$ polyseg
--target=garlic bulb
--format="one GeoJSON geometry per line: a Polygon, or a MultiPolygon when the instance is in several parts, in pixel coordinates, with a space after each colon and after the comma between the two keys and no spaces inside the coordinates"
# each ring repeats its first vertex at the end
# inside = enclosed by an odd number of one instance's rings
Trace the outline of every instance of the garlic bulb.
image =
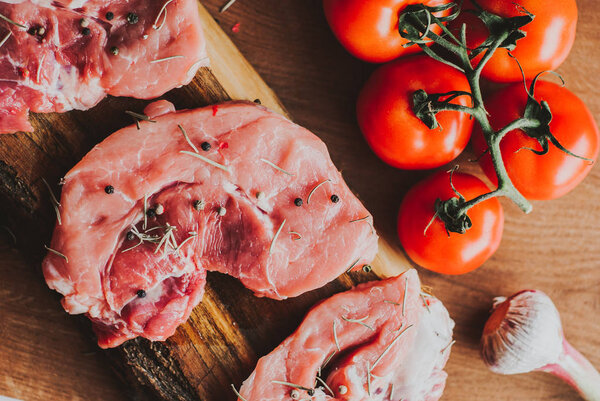
{"type": "Polygon", "coordinates": [[[513,374],[524,373],[536,370],[553,374],[559,377],[575,388],[587,401],[600,401],[600,375],[587,359],[571,346],[564,338],[559,314],[551,299],[541,291],[524,290],[508,298],[496,298],[493,311],[485,326],[481,341],[481,352],[484,362],[492,371],[502,374],[513,374]]]}
{"type": "Polygon", "coordinates": [[[557,361],[562,351],[562,327],[559,314],[550,298],[540,291],[524,291],[514,295],[508,299],[496,298],[494,310],[485,326],[482,338],[482,356],[485,363],[492,371],[502,374],[513,374],[526,373],[557,361]]]}

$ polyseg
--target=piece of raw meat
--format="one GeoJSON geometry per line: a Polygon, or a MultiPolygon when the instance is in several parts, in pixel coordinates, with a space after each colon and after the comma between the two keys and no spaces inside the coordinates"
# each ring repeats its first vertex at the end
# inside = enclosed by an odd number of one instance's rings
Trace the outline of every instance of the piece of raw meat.
{"type": "Polygon", "coordinates": [[[200,66],[209,64],[196,0],[140,0],[122,1],[118,0],[58,1],[40,0],[0,1],[0,42],[4,42],[0,48],[0,133],[34,130],[27,119],[29,110],[36,112],[62,112],[74,109],[85,110],[95,105],[108,94],[116,96],[128,96],[145,99],[155,98],[174,88],[189,83],[200,66]]]}
{"type": "Polygon", "coordinates": [[[296,296],[324,285],[353,266],[358,268],[372,260],[377,250],[377,236],[372,227],[372,217],[350,190],[330,159],[325,144],[312,133],[264,107],[247,102],[232,102],[194,110],[174,111],[173,105],[163,100],[149,105],[145,111],[152,121],[140,121],[140,131],[134,125],[114,133],[88,153],[65,177],[60,208],[61,224],[56,225],[50,248],[65,256],[50,252],[42,265],[47,284],[64,295],[63,306],[70,313],[86,313],[92,321],[101,347],[112,347],[138,335],[160,341],[173,334],[176,327],[187,319],[192,309],[202,299],[206,270],[217,271],[234,276],[257,295],[280,299],[296,296]]]}
{"type": "Polygon", "coordinates": [[[317,401],[331,400],[412,401],[434,401],[440,398],[444,389],[447,375],[443,370],[451,351],[453,323],[442,303],[430,295],[422,293],[419,279],[416,270],[412,269],[394,278],[362,284],[349,291],[335,295],[313,307],[297,330],[273,351],[258,361],[256,369],[242,385],[240,393],[246,401],[278,401],[292,399],[301,399],[317,401]]]}

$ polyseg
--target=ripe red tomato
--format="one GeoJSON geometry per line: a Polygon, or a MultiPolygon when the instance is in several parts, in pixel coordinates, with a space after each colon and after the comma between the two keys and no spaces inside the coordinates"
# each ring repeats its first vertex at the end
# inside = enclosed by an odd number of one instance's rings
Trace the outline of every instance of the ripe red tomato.
{"type": "MultiPolygon", "coordinates": [[[[446,200],[457,196],[450,186],[450,173],[441,171],[414,186],[406,195],[401,205],[398,218],[398,232],[400,241],[409,257],[417,264],[427,269],[444,274],[463,274],[480,267],[497,249],[500,243],[503,231],[504,221],[503,209],[497,198],[491,198],[472,207],[467,213],[472,222],[472,227],[463,234],[447,233],[443,222],[437,217],[427,229],[427,225],[432,221],[435,212],[435,203],[437,199],[446,200]]],[[[486,185],[478,178],[469,174],[453,173],[452,181],[457,191],[469,200],[489,191],[486,185]]]]}
{"type": "MultiPolygon", "coordinates": [[[[467,114],[455,111],[444,111],[437,114],[437,119],[442,129],[429,129],[412,111],[412,96],[416,90],[423,89],[430,94],[447,92],[456,90],[469,92],[469,85],[464,75],[452,68],[423,55],[419,55],[398,60],[379,67],[367,81],[359,96],[357,104],[357,116],[359,125],[370,147],[385,162],[395,167],[405,169],[424,169],[438,167],[456,158],[466,146],[469,140],[472,128],[472,122],[467,114]]],[[[470,105],[469,97],[464,96],[451,101],[464,106],[470,105]]]]}
{"type": "MultiPolygon", "coordinates": [[[[511,52],[520,62],[528,79],[533,78],[537,73],[547,70],[555,70],[567,57],[574,43],[577,21],[577,8],[575,0],[560,0],[549,2],[545,0],[476,0],[483,9],[504,17],[512,17],[524,14],[522,8],[535,15],[534,20],[521,29],[526,32],[527,36],[517,41],[516,48],[511,52]]],[[[507,49],[498,49],[482,71],[482,77],[498,82],[514,82],[522,79],[521,73],[515,60],[510,57],[507,49]]],[[[452,31],[458,31],[463,22],[467,24],[467,38],[469,47],[473,48],[479,46],[488,35],[488,31],[485,25],[471,13],[463,12],[460,17],[453,21],[450,25],[452,31]]],[[[466,3],[468,8],[474,7],[466,3]]]]}
{"type": "MultiPolygon", "coordinates": [[[[568,155],[550,143],[548,153],[542,156],[523,148],[542,149],[538,142],[528,136],[520,129],[508,133],[501,142],[501,152],[509,177],[519,192],[528,199],[544,200],[557,198],[569,192],[583,180],[592,167],[593,163],[568,155]]],[[[577,155],[596,161],[600,145],[600,135],[593,117],[583,102],[575,95],[567,89],[549,81],[538,81],[535,90],[535,98],[540,101],[544,100],[548,102],[553,115],[550,125],[550,131],[564,147],[577,155]]],[[[497,130],[523,115],[527,99],[523,84],[513,84],[492,95],[486,103],[487,109],[491,113],[490,120],[493,128],[497,130]]],[[[473,146],[476,154],[481,155],[488,147],[478,126],[473,133],[473,146]]],[[[491,157],[487,154],[479,160],[486,174],[493,182],[497,182],[496,174],[491,162],[491,157]]]]}
{"type": "MultiPolygon", "coordinates": [[[[415,45],[406,48],[402,46],[408,42],[401,37],[398,31],[398,21],[400,12],[409,4],[424,3],[429,6],[438,6],[450,3],[452,0],[324,0],[323,4],[326,17],[334,34],[345,48],[356,57],[366,61],[378,63],[392,60],[402,56],[420,51],[419,47],[415,45]]],[[[439,33],[439,28],[433,31],[439,33]]],[[[447,12],[440,15],[448,14],[447,12]]]]}

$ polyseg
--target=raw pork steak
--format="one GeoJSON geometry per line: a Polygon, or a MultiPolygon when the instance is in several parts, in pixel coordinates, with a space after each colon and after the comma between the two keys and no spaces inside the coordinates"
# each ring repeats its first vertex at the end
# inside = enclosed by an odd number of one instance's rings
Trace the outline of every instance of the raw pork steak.
{"type": "Polygon", "coordinates": [[[298,329],[272,352],[259,360],[256,369],[242,385],[240,393],[247,401],[280,401],[294,398],[318,401],[332,400],[375,401],[435,401],[441,398],[447,375],[443,370],[450,353],[454,323],[442,303],[435,298],[422,292],[417,272],[411,269],[400,276],[359,285],[355,289],[335,295],[314,307],[308,314],[298,329]]]}
{"type": "Polygon", "coordinates": [[[292,297],[322,286],[353,266],[359,267],[373,259],[377,249],[377,237],[372,228],[370,214],[348,188],[330,159],[325,144],[307,130],[260,106],[245,102],[233,102],[200,109],[175,112],[171,103],[160,101],[147,106],[146,113],[153,121],[142,121],[140,131],[134,126],[119,130],[98,145],[66,175],[60,205],[61,224],[56,225],[50,248],[65,256],[50,252],[42,265],[48,285],[64,295],[63,306],[70,314],[86,313],[93,322],[101,347],[112,347],[138,335],[160,341],[173,334],[176,327],[187,319],[192,309],[202,299],[206,270],[217,271],[237,277],[257,295],[280,299],[292,297]]]}
{"type": "Polygon", "coordinates": [[[14,1],[0,0],[0,14],[6,18],[0,19],[0,41],[6,39],[0,49],[0,133],[34,130],[27,119],[28,111],[41,112],[62,112],[74,109],[88,109],[96,104],[108,94],[116,96],[129,96],[146,99],[158,97],[170,89],[189,83],[200,66],[208,63],[198,10],[197,0],[110,0],[66,1],[32,0],[14,1]]]}

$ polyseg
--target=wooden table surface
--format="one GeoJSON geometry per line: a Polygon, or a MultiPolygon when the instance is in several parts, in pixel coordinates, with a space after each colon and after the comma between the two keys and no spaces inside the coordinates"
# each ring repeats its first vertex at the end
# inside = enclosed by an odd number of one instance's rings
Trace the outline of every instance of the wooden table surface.
{"type": "MultiPolygon", "coordinates": [[[[506,225],[503,241],[497,254],[482,268],[465,276],[445,277],[420,270],[421,277],[446,304],[457,325],[455,331],[456,344],[447,367],[449,375],[444,400],[577,400],[575,393],[554,378],[540,374],[505,377],[489,373],[478,357],[478,339],[493,296],[509,294],[523,288],[539,288],[552,296],[562,316],[567,338],[596,366],[600,366],[600,206],[600,167],[596,166],[584,183],[566,197],[550,202],[534,202],[534,212],[526,216],[505,201],[506,225]]],[[[205,0],[203,2],[266,81],[273,88],[296,121],[314,131],[331,147],[342,148],[349,156],[334,161],[342,171],[352,163],[360,163],[364,168],[345,178],[373,213],[380,233],[393,242],[395,216],[403,193],[428,172],[404,172],[388,167],[374,157],[362,139],[355,122],[354,108],[357,92],[374,67],[351,58],[338,44],[329,31],[322,13],[320,0],[239,0],[226,14],[217,14],[224,0],[205,0]],[[239,33],[233,33],[230,27],[239,22],[239,33]]],[[[22,256],[12,249],[9,236],[0,234],[0,394],[25,400],[128,400],[128,390],[113,373],[93,339],[81,331],[77,320],[64,313],[58,302],[59,297],[46,288],[39,268],[28,265],[22,256]]],[[[561,70],[569,88],[585,100],[595,117],[600,121],[600,87],[595,80],[600,76],[600,57],[596,53],[600,40],[595,27],[600,23],[600,11],[594,8],[596,0],[579,0],[580,18],[576,43],[571,55],[561,70]]],[[[462,158],[461,167],[474,172],[478,169],[462,158]]],[[[225,388],[224,400],[233,398],[225,388]]]]}

